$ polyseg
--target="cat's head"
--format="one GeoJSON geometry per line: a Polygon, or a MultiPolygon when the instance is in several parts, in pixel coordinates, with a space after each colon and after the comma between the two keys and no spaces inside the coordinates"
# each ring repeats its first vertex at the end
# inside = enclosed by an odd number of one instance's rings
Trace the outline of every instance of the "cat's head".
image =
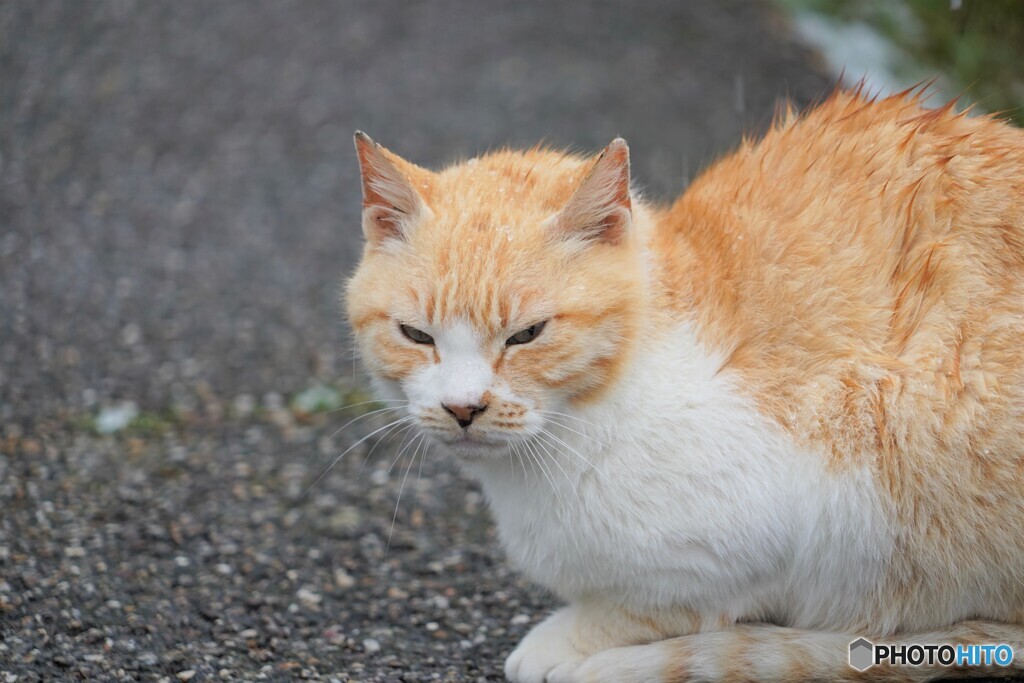
{"type": "Polygon", "coordinates": [[[601,398],[618,377],[632,350],[642,306],[645,271],[630,198],[628,148],[622,139],[615,140],[598,156],[590,159],[538,149],[525,152],[501,151],[435,172],[410,164],[357,132],[356,145],[362,175],[364,254],[347,288],[348,313],[358,349],[378,389],[393,399],[407,399],[406,409],[424,431],[466,458],[505,453],[507,444],[537,435],[554,413],[601,398]]]}

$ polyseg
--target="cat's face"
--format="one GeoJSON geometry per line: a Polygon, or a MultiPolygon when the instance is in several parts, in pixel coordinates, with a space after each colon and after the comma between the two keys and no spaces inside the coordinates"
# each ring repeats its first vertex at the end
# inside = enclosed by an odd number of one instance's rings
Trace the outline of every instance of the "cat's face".
{"type": "Polygon", "coordinates": [[[615,380],[632,347],[643,270],[631,224],[627,149],[622,141],[613,142],[595,162],[541,150],[523,153],[500,152],[435,173],[411,165],[357,134],[364,193],[363,227],[367,242],[361,262],[347,289],[348,312],[361,356],[379,390],[389,398],[407,400],[406,409],[423,431],[464,457],[504,455],[508,444],[539,434],[553,412],[596,398],[615,380]]]}

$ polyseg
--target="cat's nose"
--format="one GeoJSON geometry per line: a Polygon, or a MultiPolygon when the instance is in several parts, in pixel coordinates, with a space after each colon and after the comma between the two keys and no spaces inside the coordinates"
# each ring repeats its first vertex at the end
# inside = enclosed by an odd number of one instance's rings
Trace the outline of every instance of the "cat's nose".
{"type": "Polygon", "coordinates": [[[456,420],[460,427],[465,428],[471,424],[476,416],[486,411],[487,405],[456,405],[443,403],[442,407],[447,412],[456,420]]]}

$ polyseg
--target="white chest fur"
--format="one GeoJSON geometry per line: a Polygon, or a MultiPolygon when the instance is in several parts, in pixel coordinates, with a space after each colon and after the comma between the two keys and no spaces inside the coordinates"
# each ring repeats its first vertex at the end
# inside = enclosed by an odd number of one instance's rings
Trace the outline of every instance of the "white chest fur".
{"type": "Polygon", "coordinates": [[[855,624],[866,593],[877,584],[893,545],[871,477],[862,472],[828,473],[818,455],[800,450],[751,406],[721,369],[721,360],[703,352],[687,326],[681,326],[674,334],[642,350],[609,399],[575,415],[585,423],[561,417],[564,427],[549,427],[557,440],[534,446],[535,460],[467,465],[466,469],[483,483],[511,561],[530,578],[570,600],[594,593],[639,606],[680,604],[704,612],[726,613],[738,618],[772,618],[805,628],[855,624]]]}

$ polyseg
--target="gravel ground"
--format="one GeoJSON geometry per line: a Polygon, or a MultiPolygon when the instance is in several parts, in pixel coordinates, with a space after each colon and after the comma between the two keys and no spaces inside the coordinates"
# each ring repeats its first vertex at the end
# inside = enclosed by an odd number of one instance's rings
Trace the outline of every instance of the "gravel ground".
{"type": "Polygon", "coordinates": [[[654,196],[667,197],[746,131],[764,126],[782,94],[804,105],[831,85],[769,7],[753,0],[547,2],[249,2],[68,2],[0,3],[0,673],[5,681],[66,680],[500,680],[502,658],[553,601],[506,569],[480,494],[434,451],[414,460],[398,452],[406,435],[362,443],[314,485],[334,456],[386,423],[373,414],[345,427],[365,406],[308,416],[291,398],[322,383],[350,403],[361,401],[337,301],[339,284],[358,254],[358,187],[350,134],[358,127],[417,163],[436,164],[505,144],[548,143],[596,150],[619,133],[631,141],[635,174],[654,196]],[[114,435],[97,434],[96,415],[131,406],[135,419],[114,435]]]}

